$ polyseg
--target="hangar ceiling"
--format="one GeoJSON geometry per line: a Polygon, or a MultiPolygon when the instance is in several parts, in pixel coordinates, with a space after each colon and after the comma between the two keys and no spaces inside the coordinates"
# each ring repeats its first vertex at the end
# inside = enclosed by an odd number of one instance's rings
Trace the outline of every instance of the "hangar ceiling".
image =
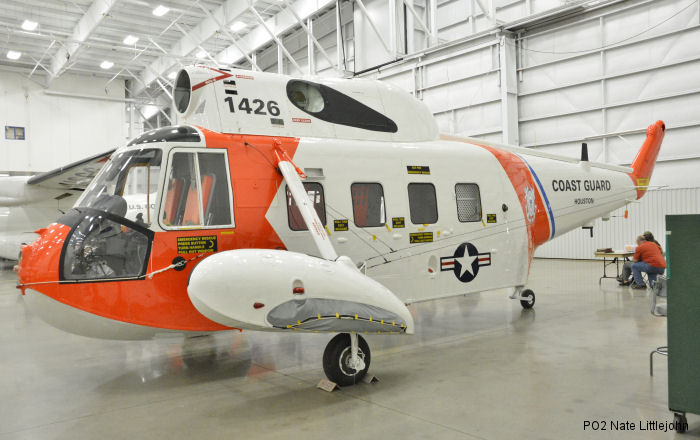
{"type": "MultiPolygon", "coordinates": [[[[295,60],[300,53],[309,59],[316,55],[324,68],[346,73],[339,54],[327,53],[328,47],[337,48],[339,41],[350,41],[354,35],[332,36],[344,24],[356,25],[361,47],[352,47],[350,57],[360,54],[370,67],[377,57],[383,62],[456,40],[466,34],[475,34],[496,28],[514,19],[537,19],[545,11],[549,17],[552,11],[565,13],[582,5],[608,3],[612,0],[549,0],[536,2],[528,0],[351,0],[3,0],[0,4],[0,69],[21,72],[48,89],[54,80],[67,72],[104,77],[107,85],[115,79],[127,80],[127,97],[157,104],[156,97],[167,98],[174,73],[180,66],[199,62],[223,66],[233,65],[245,68],[255,68],[257,57],[264,56],[267,62],[260,69],[284,71],[284,63],[290,73],[315,73],[321,70],[310,62],[302,63],[295,60]],[[345,15],[340,19],[338,5],[345,15]],[[381,52],[380,57],[372,56],[372,52],[381,52]],[[414,32],[405,31],[410,26],[414,32]]],[[[361,70],[354,61],[353,70],[361,70]]]]}
{"type": "Polygon", "coordinates": [[[137,96],[166,87],[179,66],[201,62],[224,65],[235,63],[250,68],[249,52],[274,44],[273,34],[280,35],[291,25],[334,5],[335,1],[237,0],[170,0],[159,2],[136,0],[3,0],[0,4],[0,68],[25,73],[46,85],[67,72],[100,76],[110,80],[118,78],[131,81],[131,96],[137,96]],[[290,24],[288,14],[296,20],[290,24]]]}

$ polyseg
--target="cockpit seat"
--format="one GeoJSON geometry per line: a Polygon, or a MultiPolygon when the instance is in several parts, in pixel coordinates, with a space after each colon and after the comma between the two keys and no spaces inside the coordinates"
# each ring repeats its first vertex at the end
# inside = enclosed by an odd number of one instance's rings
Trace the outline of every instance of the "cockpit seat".
{"type": "MultiPolygon", "coordinates": [[[[196,187],[191,185],[188,192],[183,220],[183,225],[200,225],[201,223],[199,219],[199,209],[197,189],[196,187]]],[[[215,183],[215,176],[209,174],[201,176],[202,205],[205,219],[209,218],[210,203],[214,189],[215,183]]],[[[207,220],[204,224],[208,224],[207,220]]]]}
{"type": "Polygon", "coordinates": [[[206,225],[210,224],[211,217],[211,210],[214,205],[209,203],[211,200],[214,192],[216,180],[216,176],[212,175],[202,175],[202,184],[203,210],[204,214],[205,224],[206,225]]]}
{"type": "Polygon", "coordinates": [[[94,203],[92,208],[102,210],[116,215],[123,218],[126,214],[128,208],[126,200],[122,197],[117,195],[102,194],[94,203]]]}

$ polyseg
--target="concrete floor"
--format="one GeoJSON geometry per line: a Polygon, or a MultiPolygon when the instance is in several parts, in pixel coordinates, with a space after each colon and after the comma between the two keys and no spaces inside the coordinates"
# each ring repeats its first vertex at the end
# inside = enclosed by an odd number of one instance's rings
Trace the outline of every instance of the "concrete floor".
{"type": "Polygon", "coordinates": [[[649,292],[618,287],[614,280],[605,280],[599,289],[600,263],[553,260],[535,260],[529,285],[537,294],[536,309],[525,311],[501,290],[414,306],[418,334],[411,336],[368,336],[372,353],[371,372],[380,378],[378,383],[356,385],[329,394],[314,387],[322,377],[321,356],[329,335],[245,333],[216,335],[208,349],[204,340],[192,349],[200,366],[188,367],[183,361],[182,337],[141,342],[100,341],[71,335],[50,327],[27,310],[14,285],[14,275],[6,266],[0,274],[0,439],[166,439],[297,439],[361,438],[456,439],[700,438],[700,417],[689,414],[690,433],[584,431],[585,421],[628,421],[638,426],[650,420],[672,421],[672,415],[667,408],[667,359],[656,358],[654,378],[648,376],[648,355],[652,348],[666,343],[666,320],[649,315],[649,292]],[[206,362],[212,349],[216,355],[215,362],[206,362]]]}

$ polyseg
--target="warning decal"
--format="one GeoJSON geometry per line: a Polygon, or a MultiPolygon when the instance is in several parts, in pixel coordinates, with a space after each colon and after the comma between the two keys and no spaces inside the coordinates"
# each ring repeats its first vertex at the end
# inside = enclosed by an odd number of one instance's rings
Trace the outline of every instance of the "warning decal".
{"type": "Polygon", "coordinates": [[[433,242],[433,233],[431,232],[422,232],[420,233],[410,233],[409,235],[411,244],[416,243],[424,243],[433,242]]]}
{"type": "Polygon", "coordinates": [[[338,220],[334,220],[334,230],[337,231],[348,231],[348,220],[346,219],[340,219],[338,220]]]}
{"type": "Polygon", "coordinates": [[[429,166],[409,166],[411,165],[407,166],[407,170],[408,174],[413,174],[430,175],[430,170],[429,166]]]}
{"type": "Polygon", "coordinates": [[[487,223],[497,223],[497,218],[496,214],[487,214],[487,223]]]}
{"type": "Polygon", "coordinates": [[[177,253],[180,254],[203,253],[212,253],[217,252],[217,235],[211,235],[209,236],[203,236],[181,237],[177,237],[177,253]]]}

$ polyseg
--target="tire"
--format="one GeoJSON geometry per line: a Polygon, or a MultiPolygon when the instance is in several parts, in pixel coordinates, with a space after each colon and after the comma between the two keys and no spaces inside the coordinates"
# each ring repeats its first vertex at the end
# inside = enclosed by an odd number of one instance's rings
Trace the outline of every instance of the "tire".
{"type": "Polygon", "coordinates": [[[526,297],[529,299],[520,300],[521,306],[525,309],[532,309],[535,303],[535,295],[533,291],[529,289],[525,289],[521,294],[522,297],[526,297]]]}
{"type": "Polygon", "coordinates": [[[365,368],[359,372],[349,367],[346,363],[350,357],[351,346],[350,345],[350,335],[346,333],[340,333],[330,340],[324,351],[323,358],[323,369],[328,379],[334,382],[339,386],[345,386],[352,385],[362,380],[369,368],[371,357],[369,347],[363,337],[358,334],[358,356],[362,357],[365,363],[365,368]]]}

